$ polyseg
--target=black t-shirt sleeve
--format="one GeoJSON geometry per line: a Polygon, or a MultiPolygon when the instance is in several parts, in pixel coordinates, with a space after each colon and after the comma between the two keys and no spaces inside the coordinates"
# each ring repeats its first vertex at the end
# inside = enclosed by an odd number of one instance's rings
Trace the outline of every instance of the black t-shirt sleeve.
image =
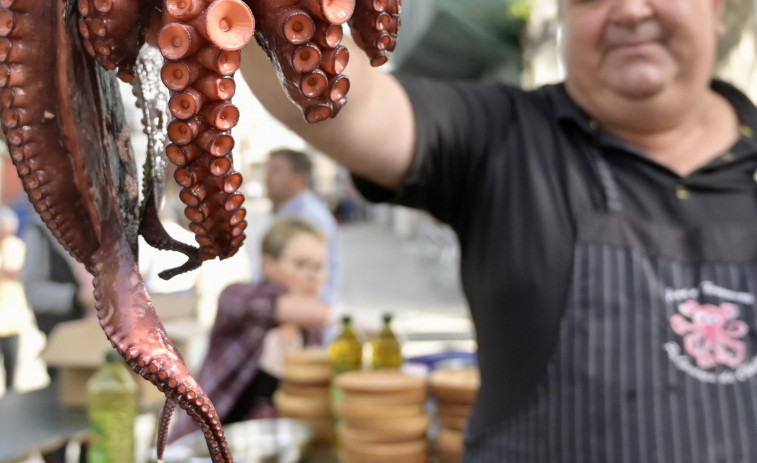
{"type": "Polygon", "coordinates": [[[354,176],[356,186],[367,199],[377,202],[389,202],[426,210],[443,222],[453,224],[460,218],[460,208],[466,204],[467,195],[476,190],[469,183],[477,178],[476,171],[485,171],[492,160],[492,146],[501,146],[500,136],[504,136],[503,128],[510,117],[510,103],[506,86],[499,84],[485,84],[469,82],[447,82],[407,76],[397,76],[409,95],[415,113],[417,146],[412,166],[399,191],[395,192],[378,186],[360,177],[354,176]]]}

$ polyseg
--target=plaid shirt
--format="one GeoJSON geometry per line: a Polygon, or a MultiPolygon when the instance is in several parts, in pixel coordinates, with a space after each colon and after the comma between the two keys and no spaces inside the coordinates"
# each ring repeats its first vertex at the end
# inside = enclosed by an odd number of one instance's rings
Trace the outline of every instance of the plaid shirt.
{"type": "MultiPolygon", "coordinates": [[[[274,320],[276,301],[285,291],[282,287],[266,283],[256,284],[241,283],[229,285],[219,296],[217,316],[211,332],[207,356],[196,379],[213,403],[218,417],[223,423],[247,386],[254,378],[258,370],[258,361],[262,350],[263,340],[268,330],[274,326],[274,320]]],[[[198,429],[197,424],[185,413],[181,413],[171,434],[170,441],[198,429]]]]}
{"type": "MultiPolygon", "coordinates": [[[[238,401],[259,370],[258,364],[266,334],[275,324],[275,309],[278,298],[287,291],[283,287],[269,283],[241,283],[233,284],[224,289],[219,297],[217,315],[211,332],[207,356],[196,379],[213,403],[220,421],[224,423],[238,401]]],[[[181,413],[171,434],[170,441],[199,429],[197,425],[187,413],[181,413]]],[[[303,330],[305,344],[320,343],[319,330],[303,330]]]]}

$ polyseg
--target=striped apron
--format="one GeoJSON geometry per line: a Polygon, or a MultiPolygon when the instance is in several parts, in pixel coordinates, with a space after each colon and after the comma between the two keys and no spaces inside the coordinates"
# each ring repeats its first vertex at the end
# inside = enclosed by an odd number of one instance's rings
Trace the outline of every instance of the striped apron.
{"type": "Polygon", "coordinates": [[[595,155],[606,202],[606,211],[593,211],[578,220],[572,281],[555,351],[533,398],[523,409],[483,435],[466,437],[465,462],[530,463],[647,463],[652,462],[721,463],[757,463],[757,225],[714,224],[691,229],[625,219],[617,186],[604,159],[595,155]]]}

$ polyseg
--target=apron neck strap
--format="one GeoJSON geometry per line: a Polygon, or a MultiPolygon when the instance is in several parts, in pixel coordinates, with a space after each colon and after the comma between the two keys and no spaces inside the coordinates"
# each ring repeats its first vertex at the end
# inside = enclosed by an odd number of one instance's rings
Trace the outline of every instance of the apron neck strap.
{"type": "Polygon", "coordinates": [[[594,156],[593,156],[604,195],[606,211],[611,212],[620,213],[623,209],[618,186],[610,168],[609,165],[600,152],[596,149],[592,149],[594,156]]]}

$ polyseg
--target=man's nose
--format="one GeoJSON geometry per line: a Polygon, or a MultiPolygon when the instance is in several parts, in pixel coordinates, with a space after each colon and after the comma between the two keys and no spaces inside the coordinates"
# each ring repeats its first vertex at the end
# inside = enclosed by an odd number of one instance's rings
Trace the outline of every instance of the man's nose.
{"type": "Polygon", "coordinates": [[[654,10],[653,6],[654,0],[612,0],[612,8],[610,18],[613,21],[622,24],[635,24],[652,16],[654,10]]]}

